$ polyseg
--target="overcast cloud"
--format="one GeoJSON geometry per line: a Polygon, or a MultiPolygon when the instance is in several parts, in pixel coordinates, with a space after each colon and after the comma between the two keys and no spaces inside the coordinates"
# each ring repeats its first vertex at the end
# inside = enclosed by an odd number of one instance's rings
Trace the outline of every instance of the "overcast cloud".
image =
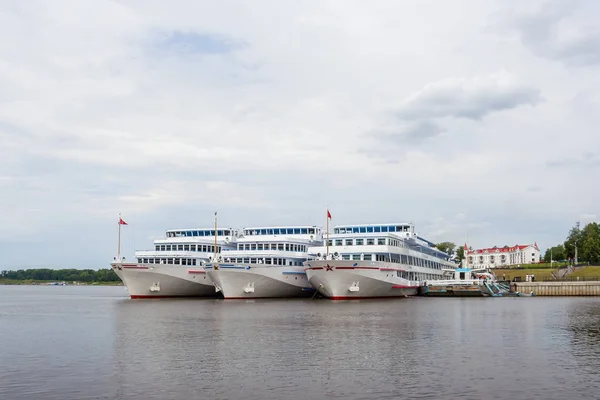
{"type": "Polygon", "coordinates": [[[123,253],[131,259],[134,249],[147,249],[167,229],[211,226],[214,210],[219,210],[219,224],[230,227],[279,224],[324,224],[326,206],[332,211],[332,224],[413,221],[422,235],[434,241],[468,242],[475,247],[536,242],[544,248],[562,241],[573,223],[597,220],[600,141],[600,33],[597,22],[600,8],[595,0],[533,1],[478,0],[436,1],[201,1],[31,1],[4,1],[0,7],[0,205],[2,212],[0,231],[1,269],[29,267],[106,267],[116,252],[118,212],[130,225],[123,230],[123,253]]]}

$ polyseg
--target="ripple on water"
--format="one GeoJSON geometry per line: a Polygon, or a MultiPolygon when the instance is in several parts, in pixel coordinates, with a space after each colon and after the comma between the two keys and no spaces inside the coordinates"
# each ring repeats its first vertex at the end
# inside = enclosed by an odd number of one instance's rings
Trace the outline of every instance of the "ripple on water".
{"type": "Polygon", "coordinates": [[[342,398],[346,399],[437,398],[476,399],[562,399],[593,398],[600,390],[598,374],[600,363],[600,298],[419,299],[415,298],[383,301],[271,300],[260,301],[174,300],[130,301],[122,288],[26,287],[0,287],[0,398],[13,399],[179,399],[198,398],[227,399],[299,399],[342,398]]]}

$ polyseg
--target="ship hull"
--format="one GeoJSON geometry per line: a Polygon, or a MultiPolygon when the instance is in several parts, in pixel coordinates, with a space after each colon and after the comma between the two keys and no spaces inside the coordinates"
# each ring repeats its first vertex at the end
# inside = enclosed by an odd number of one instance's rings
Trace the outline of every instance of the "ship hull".
{"type": "Polygon", "coordinates": [[[217,295],[213,284],[203,268],[188,268],[179,266],[163,265],[150,265],[131,263],[114,263],[110,265],[121,279],[126,287],[132,299],[190,297],[213,297],[217,295]]]}
{"type": "Polygon", "coordinates": [[[418,294],[419,286],[417,282],[412,282],[397,276],[398,268],[382,262],[334,260],[319,260],[304,263],[307,276],[310,284],[324,296],[334,300],[362,299],[367,298],[386,298],[414,296],[418,294]]]}
{"type": "Polygon", "coordinates": [[[302,266],[254,266],[249,269],[239,266],[222,266],[218,269],[207,269],[207,275],[213,281],[216,288],[221,291],[225,299],[283,298],[305,297],[314,295],[315,291],[310,285],[302,266]]]}

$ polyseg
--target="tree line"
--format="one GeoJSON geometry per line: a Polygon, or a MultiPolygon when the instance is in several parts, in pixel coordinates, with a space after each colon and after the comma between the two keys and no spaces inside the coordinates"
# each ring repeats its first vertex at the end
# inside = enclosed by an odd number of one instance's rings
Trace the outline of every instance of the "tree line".
{"type": "Polygon", "coordinates": [[[11,280],[29,280],[52,281],[64,281],[69,282],[73,281],[90,283],[97,282],[117,282],[121,280],[112,269],[101,269],[97,270],[85,269],[82,270],[78,269],[23,269],[14,271],[6,270],[0,272],[0,278],[11,280]]]}
{"type": "Polygon", "coordinates": [[[600,262],[600,227],[597,222],[588,223],[582,230],[578,223],[571,229],[564,243],[552,247],[546,250],[544,257],[544,262],[557,261],[570,261],[575,259],[575,249],[577,249],[577,263],[583,262],[596,264],[600,262]]]}

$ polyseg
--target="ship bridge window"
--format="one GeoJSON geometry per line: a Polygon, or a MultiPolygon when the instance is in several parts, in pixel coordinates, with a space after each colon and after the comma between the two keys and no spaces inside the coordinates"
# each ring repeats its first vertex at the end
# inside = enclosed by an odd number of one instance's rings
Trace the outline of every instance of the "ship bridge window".
{"type": "Polygon", "coordinates": [[[366,227],[360,227],[359,230],[360,233],[366,233],[366,227]]]}
{"type": "Polygon", "coordinates": [[[372,233],[373,231],[373,227],[370,226],[366,228],[366,232],[368,233],[372,233]]]}
{"type": "Polygon", "coordinates": [[[338,246],[342,246],[342,239],[336,239],[335,241],[335,245],[338,246]]]}
{"type": "Polygon", "coordinates": [[[379,226],[375,226],[374,228],[373,226],[373,230],[376,234],[377,233],[381,232],[381,227],[379,226]]]}
{"type": "Polygon", "coordinates": [[[362,245],[364,244],[364,240],[362,239],[356,239],[356,245],[362,245]]]}
{"type": "Polygon", "coordinates": [[[350,255],[346,254],[343,254],[342,257],[343,260],[350,260],[350,255]]]}
{"type": "Polygon", "coordinates": [[[377,240],[377,244],[380,245],[385,245],[385,238],[378,238],[377,240]]]}
{"type": "Polygon", "coordinates": [[[155,251],[160,251],[160,245],[155,245],[155,251]]]}
{"type": "Polygon", "coordinates": [[[264,244],[261,243],[257,244],[257,250],[263,250],[263,245],[264,244]]]}
{"type": "Polygon", "coordinates": [[[364,255],[364,260],[366,261],[370,261],[372,260],[372,256],[371,254],[368,254],[364,255]]]}
{"type": "Polygon", "coordinates": [[[284,249],[284,244],[280,243],[276,246],[278,246],[278,250],[281,251],[285,250],[284,249]]]}
{"type": "Polygon", "coordinates": [[[352,246],[353,244],[353,239],[346,239],[345,241],[345,245],[348,246],[352,246]]]}
{"type": "Polygon", "coordinates": [[[382,226],[381,229],[382,234],[384,232],[388,232],[388,227],[386,226],[382,226]]]}
{"type": "Polygon", "coordinates": [[[375,240],[372,238],[368,239],[367,240],[367,245],[373,245],[375,244],[375,240]]]}
{"type": "Polygon", "coordinates": [[[308,234],[308,229],[306,228],[302,228],[301,230],[301,234],[308,234]]]}

